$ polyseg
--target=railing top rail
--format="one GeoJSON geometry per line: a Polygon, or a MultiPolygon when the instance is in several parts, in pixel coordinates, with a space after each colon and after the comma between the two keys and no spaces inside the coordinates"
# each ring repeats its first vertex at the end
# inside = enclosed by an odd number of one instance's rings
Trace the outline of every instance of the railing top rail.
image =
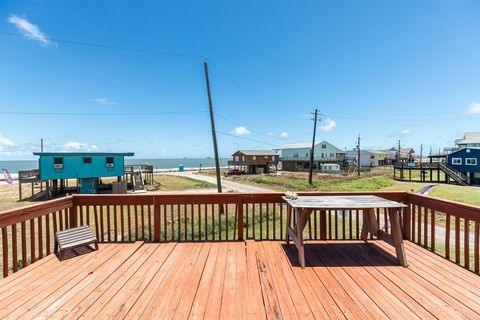
{"type": "Polygon", "coordinates": [[[478,222],[480,222],[480,206],[471,205],[455,201],[449,200],[408,192],[407,195],[407,202],[415,205],[419,205],[437,211],[446,213],[466,219],[478,222]]]}
{"type": "Polygon", "coordinates": [[[73,196],[67,196],[62,198],[51,200],[44,202],[23,207],[11,209],[6,211],[0,212],[0,228],[1,228],[17,223],[48,214],[55,211],[58,211],[73,207],[73,196]]]}

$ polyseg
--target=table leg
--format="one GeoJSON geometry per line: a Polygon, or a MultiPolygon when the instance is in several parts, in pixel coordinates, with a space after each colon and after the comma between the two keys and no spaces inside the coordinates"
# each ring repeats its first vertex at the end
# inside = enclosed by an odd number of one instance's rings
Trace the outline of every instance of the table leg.
{"type": "Polygon", "coordinates": [[[399,214],[397,208],[390,208],[388,211],[391,224],[391,231],[393,244],[396,250],[397,258],[402,266],[406,267],[408,265],[405,252],[402,235],[402,230],[400,224],[399,214]]]}
{"type": "Polygon", "coordinates": [[[286,243],[289,244],[290,242],[290,238],[288,230],[289,230],[291,222],[292,208],[290,205],[288,205],[287,210],[287,222],[285,230],[286,234],[286,243]]]}
{"type": "Polygon", "coordinates": [[[305,267],[304,247],[303,230],[305,224],[304,223],[304,210],[300,211],[299,213],[297,208],[295,213],[296,219],[296,230],[297,242],[296,244],[297,246],[299,263],[302,269],[305,267]]]}
{"type": "Polygon", "coordinates": [[[363,219],[362,224],[361,237],[366,243],[368,235],[369,225],[370,217],[369,219],[370,211],[368,210],[363,209],[365,210],[363,210],[362,221],[363,219]]]}

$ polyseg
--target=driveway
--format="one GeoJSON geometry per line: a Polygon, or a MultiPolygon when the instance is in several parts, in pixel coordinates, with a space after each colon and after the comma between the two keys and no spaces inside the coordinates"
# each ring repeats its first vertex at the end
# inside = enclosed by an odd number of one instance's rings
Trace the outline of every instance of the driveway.
{"type": "MultiPolygon", "coordinates": [[[[250,192],[275,192],[274,190],[262,188],[254,186],[246,185],[226,180],[221,179],[222,189],[224,191],[250,192]]],[[[180,176],[192,179],[211,183],[216,185],[216,177],[212,176],[207,176],[196,174],[192,172],[170,172],[161,174],[180,176]]]]}

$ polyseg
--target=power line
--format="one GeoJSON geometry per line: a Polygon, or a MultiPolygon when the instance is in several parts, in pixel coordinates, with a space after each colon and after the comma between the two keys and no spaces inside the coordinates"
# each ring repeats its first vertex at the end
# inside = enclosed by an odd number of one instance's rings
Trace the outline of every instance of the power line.
{"type": "Polygon", "coordinates": [[[277,146],[277,145],[270,143],[254,139],[244,137],[235,135],[233,134],[225,133],[227,132],[215,131],[218,133],[224,135],[233,137],[244,140],[254,142],[263,144],[273,146],[277,146]]]}
{"type": "Polygon", "coordinates": [[[206,113],[209,111],[202,110],[197,111],[177,111],[155,112],[122,112],[124,113],[118,112],[28,112],[6,111],[0,111],[0,114],[11,115],[42,115],[49,116],[47,115],[62,116],[129,116],[152,115],[163,115],[186,114],[191,114],[206,113]]]}
{"type": "MultiPolygon", "coordinates": [[[[203,58],[204,56],[196,54],[181,53],[173,52],[152,50],[144,49],[140,49],[128,47],[115,46],[95,43],[77,41],[47,37],[46,39],[53,42],[63,43],[81,46],[109,49],[116,50],[127,51],[141,53],[145,53],[162,55],[169,56],[185,57],[194,58],[203,58]]],[[[4,31],[0,31],[0,34],[10,36],[20,37],[24,37],[24,35],[17,33],[4,31]]]]}
{"type": "Polygon", "coordinates": [[[242,86],[235,80],[222,69],[213,61],[210,59],[211,64],[227,79],[245,94],[255,101],[261,105],[262,105],[272,111],[285,117],[291,118],[291,116],[280,111],[267,104],[263,101],[252,94],[242,86]]]}

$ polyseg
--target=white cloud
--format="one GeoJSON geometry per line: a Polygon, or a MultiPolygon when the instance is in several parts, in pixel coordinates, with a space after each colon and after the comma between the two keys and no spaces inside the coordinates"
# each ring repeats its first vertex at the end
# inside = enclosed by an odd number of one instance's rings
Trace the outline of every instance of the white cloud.
{"type": "Polygon", "coordinates": [[[247,128],[243,126],[238,126],[240,127],[235,127],[233,131],[230,132],[233,134],[239,136],[247,135],[251,133],[247,128]]]}
{"type": "Polygon", "coordinates": [[[280,135],[281,138],[285,139],[289,138],[289,136],[288,132],[282,132],[280,135]]]}
{"type": "Polygon", "coordinates": [[[109,100],[111,99],[105,98],[94,98],[89,100],[91,101],[98,104],[107,105],[116,105],[116,102],[109,100]]]}
{"type": "Polygon", "coordinates": [[[13,14],[8,17],[7,21],[15,26],[19,32],[23,34],[27,38],[38,41],[46,46],[51,45],[57,46],[57,44],[48,39],[48,37],[42,32],[38,26],[33,24],[26,19],[13,14]]]}
{"type": "Polygon", "coordinates": [[[274,136],[274,133],[273,132],[269,132],[268,134],[267,132],[267,136],[272,137],[274,136]]]}
{"type": "Polygon", "coordinates": [[[0,146],[12,146],[14,145],[13,141],[12,141],[5,137],[1,134],[0,135],[0,146]]]}
{"type": "Polygon", "coordinates": [[[331,131],[335,128],[336,124],[336,122],[334,120],[330,119],[326,119],[325,122],[325,124],[321,125],[320,128],[322,131],[326,131],[327,132],[331,131]]]}
{"type": "Polygon", "coordinates": [[[63,150],[68,151],[84,151],[91,152],[98,151],[98,147],[95,145],[94,144],[90,145],[87,143],[82,143],[74,141],[69,141],[63,145],[63,150]]]}
{"type": "Polygon", "coordinates": [[[411,128],[402,128],[404,129],[399,129],[395,131],[388,134],[388,137],[393,138],[397,138],[404,137],[410,135],[412,131],[411,128]]]}
{"type": "Polygon", "coordinates": [[[467,114],[480,114],[480,103],[478,102],[473,102],[473,103],[469,105],[466,111],[467,114]]]}
{"type": "Polygon", "coordinates": [[[409,135],[411,133],[411,129],[409,128],[403,128],[405,129],[401,129],[400,132],[401,135],[409,135]]]}

